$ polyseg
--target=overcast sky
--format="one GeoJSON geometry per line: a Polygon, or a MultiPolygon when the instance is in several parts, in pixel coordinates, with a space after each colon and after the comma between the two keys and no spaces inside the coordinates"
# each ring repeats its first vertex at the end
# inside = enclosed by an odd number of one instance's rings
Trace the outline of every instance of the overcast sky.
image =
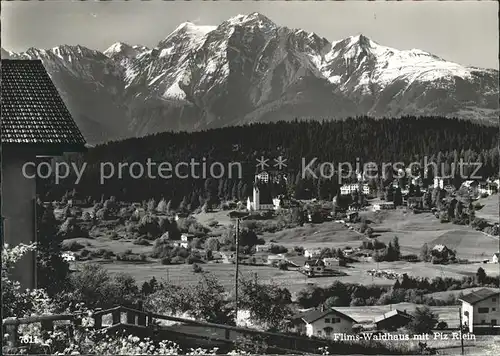
{"type": "Polygon", "coordinates": [[[331,2],[277,2],[265,1],[231,2],[191,1],[167,2],[163,1],[143,2],[88,2],[51,1],[7,2],[2,1],[1,24],[2,47],[15,52],[23,51],[30,47],[49,48],[62,44],[78,44],[103,51],[112,44],[119,41],[131,44],[140,44],[153,47],[181,23],[189,21],[202,25],[218,25],[223,21],[238,14],[246,14],[257,11],[265,15],[278,24],[313,32],[332,41],[361,33],[382,45],[402,49],[418,48],[457,63],[498,69],[499,36],[498,31],[498,5],[496,1],[367,2],[363,1],[331,2]]]}

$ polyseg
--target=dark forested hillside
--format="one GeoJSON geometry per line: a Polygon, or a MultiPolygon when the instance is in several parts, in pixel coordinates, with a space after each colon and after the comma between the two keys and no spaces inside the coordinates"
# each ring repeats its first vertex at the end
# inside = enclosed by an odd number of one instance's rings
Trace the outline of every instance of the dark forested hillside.
{"type": "Polygon", "coordinates": [[[97,146],[84,155],[70,158],[88,164],[79,186],[73,186],[70,178],[57,186],[46,184],[42,194],[57,197],[74,188],[81,194],[99,199],[102,194],[108,196],[113,195],[120,199],[137,201],[152,198],[172,199],[173,203],[196,206],[209,195],[223,199],[244,198],[250,191],[257,163],[256,159],[262,156],[269,159],[270,169],[278,156],[286,157],[287,173],[293,178],[288,180],[288,191],[297,191],[296,186],[308,187],[298,195],[316,197],[323,190],[328,197],[335,194],[338,184],[334,182],[328,184],[331,188],[322,190],[315,187],[323,183],[311,179],[302,185],[300,174],[303,158],[307,162],[316,157],[318,162],[332,162],[336,165],[341,162],[375,162],[379,164],[383,162],[424,162],[424,157],[429,161],[448,165],[462,158],[467,162],[482,162],[481,174],[486,177],[498,175],[499,166],[498,141],[498,128],[489,126],[483,126],[469,122],[436,117],[391,119],[377,120],[365,117],[340,121],[303,121],[256,124],[190,133],[178,133],[168,132],[140,138],[129,139],[97,146]],[[231,178],[226,175],[220,179],[177,179],[150,178],[146,175],[137,179],[130,177],[128,168],[124,169],[122,178],[116,175],[100,185],[99,178],[100,163],[110,161],[116,168],[120,162],[138,162],[145,166],[148,158],[157,163],[169,162],[174,166],[179,162],[189,162],[193,159],[198,162],[222,162],[227,168],[227,162],[242,162],[243,179],[231,178]]]}

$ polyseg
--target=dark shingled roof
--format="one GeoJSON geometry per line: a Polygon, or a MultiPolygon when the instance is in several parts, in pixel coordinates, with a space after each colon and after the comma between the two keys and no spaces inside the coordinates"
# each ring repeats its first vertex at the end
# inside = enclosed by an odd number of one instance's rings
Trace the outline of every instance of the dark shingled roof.
{"type": "Polygon", "coordinates": [[[301,315],[301,319],[308,323],[312,323],[313,322],[329,315],[333,314],[356,323],[354,319],[347,315],[339,311],[332,308],[330,309],[326,309],[323,311],[318,309],[307,312],[305,314],[301,315]]]}
{"type": "Polygon", "coordinates": [[[20,144],[67,145],[73,149],[84,148],[85,140],[74,121],[40,60],[13,60],[1,59],[1,144],[20,144]]]}
{"type": "Polygon", "coordinates": [[[392,318],[396,316],[400,316],[411,320],[412,318],[413,320],[413,316],[403,311],[396,309],[391,311],[390,311],[380,316],[375,318],[375,323],[378,323],[384,320],[392,318]]]}
{"type": "Polygon", "coordinates": [[[498,295],[500,294],[500,291],[497,291],[485,288],[482,288],[482,289],[472,292],[460,298],[460,300],[464,301],[472,305],[477,303],[478,302],[493,296],[498,295]]]}

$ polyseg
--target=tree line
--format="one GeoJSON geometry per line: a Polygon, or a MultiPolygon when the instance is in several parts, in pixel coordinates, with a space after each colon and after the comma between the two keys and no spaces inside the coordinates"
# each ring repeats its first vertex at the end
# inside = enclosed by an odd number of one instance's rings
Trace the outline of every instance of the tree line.
{"type": "MultiPolygon", "coordinates": [[[[82,180],[75,186],[73,176],[56,185],[52,180],[40,180],[40,192],[46,199],[57,199],[75,188],[79,194],[99,200],[103,194],[107,196],[116,196],[118,200],[137,201],[153,198],[171,200],[174,207],[187,204],[193,209],[207,202],[214,204],[226,200],[243,200],[250,196],[258,157],[268,158],[269,169],[273,169],[274,159],[280,156],[286,158],[286,167],[280,167],[289,179],[272,187],[274,193],[290,194],[298,198],[331,198],[337,194],[339,187],[335,172],[331,172],[332,179],[323,179],[317,175],[322,162],[338,163],[349,162],[355,167],[357,162],[362,168],[364,163],[419,162],[422,166],[426,163],[434,162],[446,172],[450,171],[453,164],[459,161],[482,163],[478,174],[484,177],[497,176],[499,171],[498,130],[468,121],[438,117],[407,117],[399,119],[376,119],[362,117],[337,121],[301,121],[255,124],[196,132],[166,132],[139,138],[134,138],[103,144],[91,149],[86,153],[66,156],[65,160],[79,164],[87,164],[82,180]],[[107,161],[113,164],[138,162],[145,165],[148,159],[157,163],[168,162],[174,165],[180,162],[206,162],[207,166],[214,162],[220,162],[226,167],[229,162],[240,162],[242,177],[225,175],[221,178],[159,178],[152,179],[146,175],[136,179],[126,168],[120,178],[117,174],[100,185],[100,164],[107,161]],[[316,163],[309,166],[314,173],[302,176],[303,160],[307,163],[316,158],[316,163]]],[[[380,172],[390,179],[393,172],[380,172]]],[[[380,187],[380,182],[372,182],[375,188],[380,187]]]]}

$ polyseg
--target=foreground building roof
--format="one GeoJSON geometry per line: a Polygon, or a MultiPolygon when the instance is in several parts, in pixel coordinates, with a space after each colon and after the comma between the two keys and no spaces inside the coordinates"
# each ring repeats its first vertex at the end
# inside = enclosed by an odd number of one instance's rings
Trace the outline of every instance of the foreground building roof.
{"type": "Polygon", "coordinates": [[[375,318],[374,322],[377,323],[381,322],[381,321],[389,319],[393,317],[398,316],[405,318],[409,320],[413,319],[413,316],[403,311],[396,309],[391,311],[390,311],[380,316],[375,318]]]}
{"type": "Polygon", "coordinates": [[[472,292],[459,298],[459,300],[466,302],[473,305],[483,300],[496,295],[500,295],[500,291],[497,291],[485,288],[483,288],[473,292],[472,292]]]}
{"type": "Polygon", "coordinates": [[[1,144],[23,144],[59,146],[64,146],[70,150],[84,150],[85,140],[77,126],[48,74],[40,60],[15,60],[1,59],[1,144]]]}

